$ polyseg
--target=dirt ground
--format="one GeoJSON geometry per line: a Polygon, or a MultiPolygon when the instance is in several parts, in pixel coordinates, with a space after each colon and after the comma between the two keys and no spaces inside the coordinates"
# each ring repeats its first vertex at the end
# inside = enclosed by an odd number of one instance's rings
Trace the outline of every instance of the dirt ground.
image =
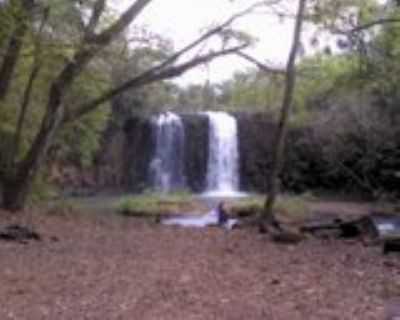
{"type": "Polygon", "coordinates": [[[34,320],[39,319],[140,319],[191,320],[195,319],[248,320],[257,319],[270,320],[323,319],[353,320],[384,319],[386,305],[400,294],[400,254],[383,256],[380,247],[366,247],[359,241],[309,239],[296,246],[274,244],[268,238],[248,229],[228,231],[214,227],[198,230],[156,225],[139,219],[116,216],[58,216],[23,214],[13,217],[6,213],[0,213],[0,226],[14,221],[32,226],[44,237],[40,242],[32,241],[27,244],[0,241],[0,319],[34,320]]]}

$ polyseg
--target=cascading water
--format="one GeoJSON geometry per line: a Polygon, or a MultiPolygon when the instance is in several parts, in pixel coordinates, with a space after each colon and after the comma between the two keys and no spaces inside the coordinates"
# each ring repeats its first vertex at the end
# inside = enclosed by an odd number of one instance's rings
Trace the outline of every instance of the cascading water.
{"type": "Polygon", "coordinates": [[[168,192],[181,189],[185,187],[184,165],[184,146],[185,136],[183,123],[181,118],[175,114],[168,111],[157,116],[152,119],[153,131],[155,135],[156,144],[155,149],[155,153],[150,164],[150,174],[153,188],[157,191],[168,192]]]}
{"type": "Polygon", "coordinates": [[[206,112],[209,119],[209,153],[207,171],[207,193],[222,194],[220,195],[232,194],[238,191],[239,187],[239,156],[237,130],[237,122],[234,117],[224,112],[206,112]]]}

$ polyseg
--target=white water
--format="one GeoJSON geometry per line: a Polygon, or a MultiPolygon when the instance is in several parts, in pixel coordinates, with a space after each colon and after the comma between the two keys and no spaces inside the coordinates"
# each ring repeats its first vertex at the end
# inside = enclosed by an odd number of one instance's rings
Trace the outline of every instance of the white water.
{"type": "Polygon", "coordinates": [[[237,130],[237,122],[234,117],[224,112],[206,112],[209,119],[209,152],[207,170],[207,187],[206,194],[217,196],[227,196],[236,194],[239,189],[239,158],[237,130]]]}
{"type": "MultiPolygon", "coordinates": [[[[161,223],[165,225],[186,227],[201,228],[209,226],[215,226],[219,225],[218,211],[215,208],[208,213],[200,216],[196,216],[184,215],[177,217],[162,219],[161,223]]],[[[238,220],[230,218],[220,226],[225,227],[223,228],[230,230],[238,224],[238,220]]]]}
{"type": "Polygon", "coordinates": [[[204,215],[194,216],[186,215],[185,217],[184,215],[179,217],[169,218],[162,220],[163,225],[177,225],[185,227],[204,227],[212,225],[217,225],[218,223],[218,214],[216,210],[211,210],[210,212],[204,215]]]}
{"type": "Polygon", "coordinates": [[[152,123],[156,134],[155,153],[150,164],[150,171],[153,187],[156,191],[167,192],[181,189],[185,187],[184,166],[184,146],[185,136],[183,123],[181,118],[176,114],[169,112],[165,112],[153,118],[152,123]]]}

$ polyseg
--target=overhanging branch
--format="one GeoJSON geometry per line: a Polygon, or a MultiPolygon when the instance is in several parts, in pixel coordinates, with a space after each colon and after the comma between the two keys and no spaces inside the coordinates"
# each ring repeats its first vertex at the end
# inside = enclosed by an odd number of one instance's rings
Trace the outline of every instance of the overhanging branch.
{"type": "MultiPolygon", "coordinates": [[[[202,55],[198,55],[188,62],[173,66],[176,61],[185,54],[193,49],[213,36],[222,32],[235,21],[259,7],[268,4],[272,4],[280,2],[280,0],[271,0],[269,1],[261,1],[256,3],[244,10],[232,16],[219,25],[211,29],[161,63],[137,76],[118,87],[110,90],[98,98],[66,114],[64,122],[70,122],[93,110],[103,103],[126,90],[139,87],[153,82],[175,77],[198,65],[206,63],[217,57],[233,54],[249,46],[249,43],[242,44],[231,48],[212,52],[202,55]]],[[[94,42],[98,41],[103,42],[102,37],[106,37],[108,31],[107,30],[95,37],[94,42]]],[[[135,4],[149,2],[149,0],[137,0],[135,4]]],[[[116,28],[112,26],[109,29],[116,28]]]]}
{"type": "Polygon", "coordinates": [[[381,18],[383,19],[379,19],[360,25],[359,25],[347,30],[341,29],[335,29],[334,32],[339,34],[346,35],[354,34],[362,31],[367,30],[379,25],[390,24],[396,23],[400,23],[400,19],[398,18],[381,18]]]}
{"type": "Polygon", "coordinates": [[[96,28],[103,13],[105,9],[106,0],[98,0],[94,3],[93,8],[93,10],[89,21],[86,27],[85,34],[85,38],[88,39],[93,36],[96,28]]]}
{"type": "MultiPolygon", "coordinates": [[[[219,33],[229,26],[233,24],[236,20],[250,13],[258,7],[266,4],[266,1],[261,1],[254,4],[246,9],[242,11],[237,13],[226,20],[221,24],[211,29],[204,34],[200,36],[189,44],[174,54],[156,68],[161,69],[171,64],[176,61],[182,56],[186,53],[193,49],[213,36],[219,33]]],[[[267,3],[275,3],[280,2],[280,0],[272,0],[267,3]]]]}
{"type": "Polygon", "coordinates": [[[100,33],[90,38],[90,43],[102,46],[107,45],[113,38],[117,34],[119,34],[129,26],[151,1],[152,0],[136,0],[113,24],[106,29],[100,33]]]}
{"type": "Polygon", "coordinates": [[[247,54],[240,51],[235,53],[237,54],[236,55],[254,64],[261,70],[266,73],[283,74],[287,73],[285,69],[281,69],[273,68],[261,62],[255,58],[247,54]]]}
{"type": "Polygon", "coordinates": [[[181,75],[187,71],[199,65],[207,63],[216,58],[228,55],[233,54],[247,47],[247,44],[242,45],[218,51],[212,51],[208,53],[181,64],[162,69],[161,70],[157,67],[151,69],[133,78],[119,86],[108,91],[99,97],[90,102],[79,107],[74,111],[72,111],[65,116],[63,122],[65,123],[73,121],[90,112],[96,109],[98,106],[129,89],[136,89],[149,84],[159,81],[173,78],[181,75]]]}

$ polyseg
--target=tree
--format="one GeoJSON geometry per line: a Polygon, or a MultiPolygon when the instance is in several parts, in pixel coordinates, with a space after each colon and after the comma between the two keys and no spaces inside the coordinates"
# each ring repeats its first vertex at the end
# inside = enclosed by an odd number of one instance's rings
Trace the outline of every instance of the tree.
{"type": "Polygon", "coordinates": [[[283,165],[285,142],[287,130],[289,114],[292,106],[296,80],[296,67],[295,65],[297,53],[300,45],[302,26],[304,18],[304,14],[307,0],[299,0],[299,2],[295,25],[293,40],[286,68],[284,91],[280,117],[275,139],[272,158],[272,164],[268,184],[270,189],[264,205],[263,213],[260,218],[259,226],[261,232],[265,232],[267,229],[266,223],[280,230],[282,230],[273,212],[275,200],[278,192],[279,184],[278,178],[283,165]]]}
{"type": "Polygon", "coordinates": [[[34,0],[24,0],[9,5],[13,7],[12,9],[15,13],[14,24],[14,29],[8,42],[8,44],[0,69],[0,101],[4,100],[9,90],[15,68],[20,57],[20,53],[22,48],[24,38],[28,30],[29,25],[29,21],[32,15],[34,4],[34,0]]]}
{"type": "MultiPolygon", "coordinates": [[[[24,206],[34,178],[43,162],[54,138],[63,126],[74,121],[95,110],[104,103],[129,89],[140,88],[151,83],[178,76],[190,69],[202,64],[207,63],[213,59],[234,53],[248,46],[249,42],[241,37],[237,37],[230,29],[232,22],[252,10],[253,7],[233,16],[220,25],[212,28],[188,45],[164,59],[158,64],[144,71],[113,88],[107,90],[97,97],[89,101],[85,101],[81,104],[73,108],[68,108],[66,104],[68,95],[74,85],[89,67],[95,62],[95,58],[126,30],[130,24],[137,19],[152,0],[136,0],[115,20],[103,27],[102,18],[106,9],[106,0],[96,0],[87,19],[81,19],[82,36],[78,37],[77,46],[69,49],[69,56],[58,66],[59,72],[49,80],[46,106],[41,121],[40,127],[26,153],[20,161],[8,162],[1,174],[1,178],[3,185],[3,207],[12,210],[18,210],[24,206]],[[221,34],[221,49],[199,53],[189,60],[180,63],[182,57],[210,38],[221,34]]],[[[9,91],[12,72],[8,71],[0,75],[6,96],[9,91]]],[[[25,26],[29,25],[30,15],[24,15],[20,22],[25,26]]],[[[17,62],[20,52],[14,48],[10,54],[17,62]]],[[[18,49],[23,43],[21,33],[17,38],[19,44],[18,49]]],[[[25,0],[15,1],[23,7],[25,0]]],[[[83,10],[82,14],[87,14],[87,10],[83,10]]],[[[73,6],[80,5],[73,2],[73,6]]],[[[14,35],[12,33],[10,43],[14,35]]],[[[9,49],[5,57],[8,57],[9,49]]]]}

